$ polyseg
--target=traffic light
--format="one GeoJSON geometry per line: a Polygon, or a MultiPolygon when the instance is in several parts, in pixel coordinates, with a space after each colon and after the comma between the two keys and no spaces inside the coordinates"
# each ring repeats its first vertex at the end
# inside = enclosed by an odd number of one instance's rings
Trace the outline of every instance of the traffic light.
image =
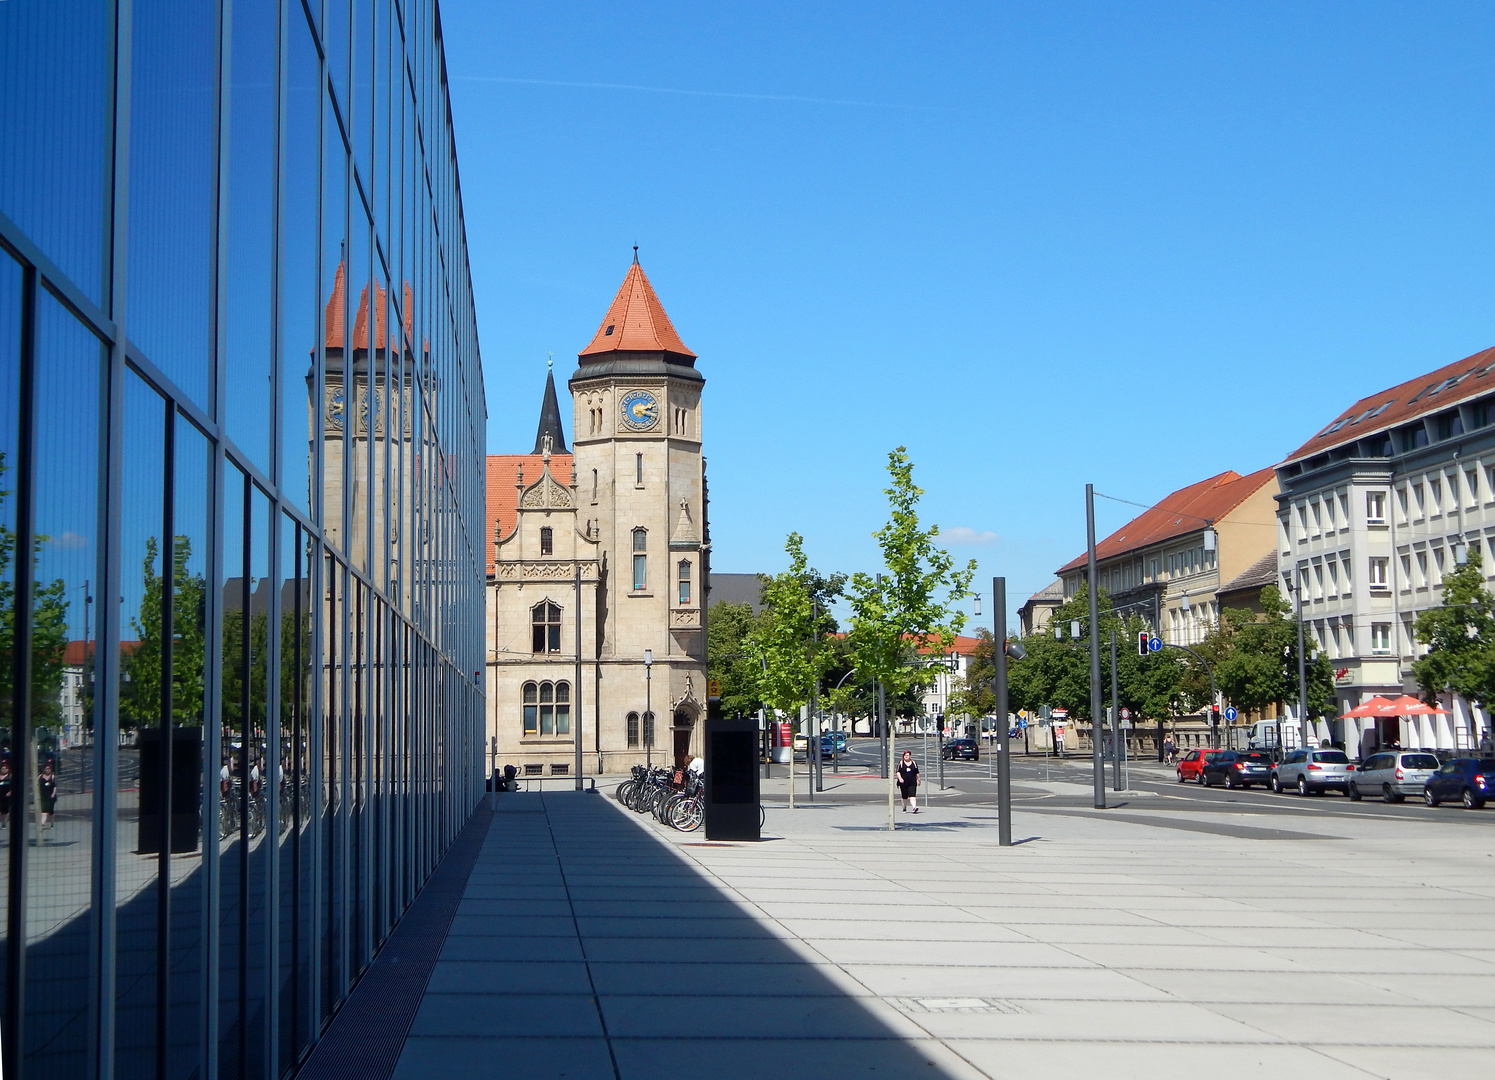
{"type": "Polygon", "coordinates": [[[942,735],[945,731],[945,716],[942,712],[937,715],[937,724],[938,730],[942,735]]]}
{"type": "Polygon", "coordinates": [[[1138,634],[1138,646],[1139,656],[1147,657],[1149,650],[1149,645],[1150,633],[1146,631],[1140,631],[1138,634]]]}

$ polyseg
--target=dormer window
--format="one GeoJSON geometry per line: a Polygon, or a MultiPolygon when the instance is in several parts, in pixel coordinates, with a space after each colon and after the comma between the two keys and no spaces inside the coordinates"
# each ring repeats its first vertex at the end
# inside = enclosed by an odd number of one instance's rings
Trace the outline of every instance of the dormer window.
{"type": "Polygon", "coordinates": [[[540,553],[543,557],[553,555],[553,531],[551,527],[542,527],[540,531],[540,553]]]}
{"type": "Polygon", "coordinates": [[[609,324],[605,329],[604,336],[611,336],[614,334],[615,324],[609,324]]]}

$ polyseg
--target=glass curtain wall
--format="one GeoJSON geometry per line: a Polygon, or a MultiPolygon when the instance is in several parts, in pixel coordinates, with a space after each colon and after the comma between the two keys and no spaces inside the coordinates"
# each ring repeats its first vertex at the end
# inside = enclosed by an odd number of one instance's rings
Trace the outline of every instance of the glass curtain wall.
{"type": "Polygon", "coordinates": [[[60,0],[0,5],[0,309],[0,1065],[7,1080],[101,1077],[272,1080],[295,1070],[469,816],[482,794],[483,393],[438,15],[432,0],[132,0],[60,0]]]}

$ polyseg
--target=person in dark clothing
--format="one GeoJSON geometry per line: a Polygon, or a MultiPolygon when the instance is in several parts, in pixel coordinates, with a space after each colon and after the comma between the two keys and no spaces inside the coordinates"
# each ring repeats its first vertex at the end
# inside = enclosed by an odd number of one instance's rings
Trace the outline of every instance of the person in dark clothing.
{"type": "Polygon", "coordinates": [[[919,780],[919,769],[910,751],[905,751],[897,767],[896,779],[903,802],[903,809],[906,813],[911,809],[916,815],[919,811],[917,804],[917,788],[919,780]]]}
{"type": "Polygon", "coordinates": [[[54,826],[52,821],[57,799],[57,779],[52,762],[48,760],[43,764],[38,780],[39,812],[39,829],[50,829],[54,826]]]}

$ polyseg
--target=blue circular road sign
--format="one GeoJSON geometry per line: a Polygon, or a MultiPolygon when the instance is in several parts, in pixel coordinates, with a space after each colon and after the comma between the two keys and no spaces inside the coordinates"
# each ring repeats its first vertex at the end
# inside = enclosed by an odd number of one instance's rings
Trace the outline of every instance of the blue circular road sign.
{"type": "Polygon", "coordinates": [[[1237,719],[1238,713],[1237,709],[1232,705],[1228,705],[1224,710],[1224,717],[1229,722],[1233,722],[1237,719]]]}
{"type": "Polygon", "coordinates": [[[1160,652],[1164,644],[1159,637],[1155,635],[1148,640],[1148,648],[1150,652],[1160,652]]]}

